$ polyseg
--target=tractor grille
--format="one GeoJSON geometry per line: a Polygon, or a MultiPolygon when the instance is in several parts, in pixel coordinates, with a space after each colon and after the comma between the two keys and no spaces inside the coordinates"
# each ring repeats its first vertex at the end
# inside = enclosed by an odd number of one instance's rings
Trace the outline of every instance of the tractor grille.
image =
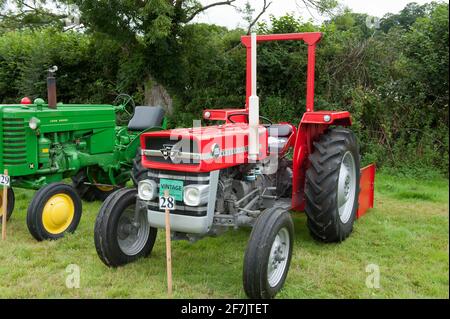
{"type": "Polygon", "coordinates": [[[198,154],[198,144],[192,140],[182,139],[175,140],[170,138],[162,137],[146,137],[146,148],[145,152],[146,160],[157,163],[174,164],[195,165],[199,165],[199,160],[193,155],[198,154]],[[171,154],[175,154],[175,156],[170,156],[171,154]],[[174,153],[175,149],[177,153],[174,153]]]}
{"type": "MultiPolygon", "coordinates": [[[[147,174],[149,179],[154,180],[157,184],[159,190],[160,180],[163,179],[179,180],[183,181],[185,187],[192,184],[201,184],[210,185],[210,173],[198,174],[200,173],[195,173],[175,172],[167,171],[149,170],[147,174]]],[[[176,201],[176,210],[170,212],[172,214],[185,215],[189,216],[198,217],[202,217],[207,215],[207,204],[198,207],[194,207],[186,206],[183,201],[176,201]]],[[[148,209],[152,211],[164,213],[164,210],[159,210],[159,198],[156,198],[155,200],[147,202],[148,206],[148,209]]]]}
{"type": "Polygon", "coordinates": [[[3,118],[3,148],[2,152],[3,156],[3,161],[4,165],[22,165],[27,163],[26,150],[26,136],[24,123],[24,119],[10,118],[3,118]]]}

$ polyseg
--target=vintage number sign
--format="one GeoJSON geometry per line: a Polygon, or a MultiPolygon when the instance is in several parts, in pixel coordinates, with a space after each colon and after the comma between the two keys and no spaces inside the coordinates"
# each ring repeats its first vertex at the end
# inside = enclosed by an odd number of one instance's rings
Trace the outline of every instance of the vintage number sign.
{"type": "Polygon", "coordinates": [[[182,201],[183,199],[184,182],[179,180],[161,179],[160,180],[160,192],[159,196],[161,197],[165,195],[164,194],[165,190],[169,190],[170,196],[172,196],[178,201],[182,201]]]}
{"type": "Polygon", "coordinates": [[[167,197],[161,196],[159,200],[159,206],[161,210],[167,210],[165,209],[171,210],[175,210],[176,208],[176,202],[175,198],[171,196],[167,197]]]}
{"type": "Polygon", "coordinates": [[[8,187],[10,186],[10,177],[6,175],[0,174],[0,185],[8,187]]]}

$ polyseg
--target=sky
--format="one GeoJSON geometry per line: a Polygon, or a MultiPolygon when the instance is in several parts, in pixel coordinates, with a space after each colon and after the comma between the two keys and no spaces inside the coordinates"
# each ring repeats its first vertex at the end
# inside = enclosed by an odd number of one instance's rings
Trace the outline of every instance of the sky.
{"type": "MultiPolygon", "coordinates": [[[[387,13],[397,13],[406,6],[409,2],[415,2],[419,4],[423,4],[431,2],[431,0],[338,0],[343,5],[349,7],[353,11],[359,13],[366,13],[371,16],[380,17],[387,13]]],[[[219,6],[210,9],[198,17],[195,21],[200,22],[211,23],[225,26],[231,29],[237,27],[245,27],[245,23],[243,20],[242,15],[233,8],[228,6],[219,6]]],[[[285,15],[287,13],[293,13],[297,16],[301,16],[306,19],[311,19],[315,22],[323,22],[319,14],[312,12],[312,17],[301,0],[271,0],[272,3],[267,12],[263,15],[262,20],[268,21],[269,15],[273,15],[277,17],[285,15]]],[[[261,8],[263,0],[250,0],[250,2],[255,8],[261,8]]],[[[237,7],[242,7],[247,0],[236,0],[237,7]]],[[[217,2],[217,0],[203,0],[202,3],[207,4],[217,2]]]]}

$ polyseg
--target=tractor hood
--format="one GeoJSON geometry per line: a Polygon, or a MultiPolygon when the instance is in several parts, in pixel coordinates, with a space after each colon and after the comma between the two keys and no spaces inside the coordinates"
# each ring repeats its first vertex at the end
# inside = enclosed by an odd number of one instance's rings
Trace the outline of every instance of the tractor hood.
{"type": "MultiPolygon", "coordinates": [[[[208,172],[247,163],[248,161],[248,139],[249,125],[244,123],[192,128],[175,129],[164,131],[144,133],[141,137],[141,143],[144,167],[153,169],[168,170],[191,172],[208,172]]],[[[267,155],[267,129],[263,126],[259,126],[259,145],[260,155],[259,159],[264,159],[267,155]]]]}

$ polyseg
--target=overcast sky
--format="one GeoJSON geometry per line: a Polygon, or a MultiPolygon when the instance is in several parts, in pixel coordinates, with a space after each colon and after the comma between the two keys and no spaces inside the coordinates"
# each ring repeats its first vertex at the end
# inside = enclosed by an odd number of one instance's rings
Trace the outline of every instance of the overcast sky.
{"type": "MultiPolygon", "coordinates": [[[[352,9],[352,11],[360,13],[366,13],[372,16],[381,17],[388,12],[397,13],[402,9],[410,2],[415,2],[421,4],[429,3],[431,0],[343,0],[339,0],[340,3],[352,9]]],[[[210,9],[200,16],[196,21],[217,24],[230,28],[234,28],[238,26],[245,27],[245,22],[243,22],[242,15],[233,8],[228,6],[220,6],[210,9]]],[[[304,6],[302,0],[272,0],[272,3],[265,15],[261,18],[266,21],[271,14],[277,17],[285,15],[287,13],[293,13],[297,16],[301,16],[307,19],[312,19],[317,22],[321,22],[320,16],[312,11],[313,17],[304,6]]],[[[260,8],[263,0],[251,0],[250,3],[256,8],[260,8]]],[[[237,5],[242,8],[246,0],[237,0],[237,5]]],[[[202,3],[207,4],[217,2],[217,0],[203,0],[202,3]]]]}

